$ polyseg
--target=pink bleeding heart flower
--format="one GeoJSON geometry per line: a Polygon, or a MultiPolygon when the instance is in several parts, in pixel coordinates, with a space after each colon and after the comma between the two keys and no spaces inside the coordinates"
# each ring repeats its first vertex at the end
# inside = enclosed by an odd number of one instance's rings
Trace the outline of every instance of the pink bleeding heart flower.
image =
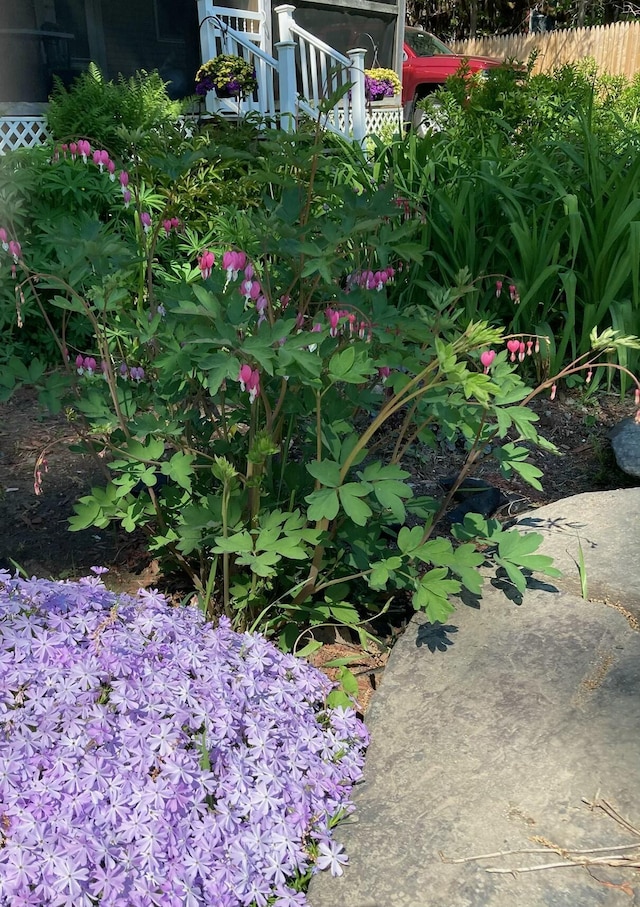
{"type": "Polygon", "coordinates": [[[140,212],[140,221],[142,226],[145,233],[148,233],[151,227],[151,215],[147,212],[140,212]]]}
{"type": "MultiPolygon", "coordinates": [[[[68,149],[73,160],[75,160],[78,152],[78,143],[72,142],[68,145],[68,149]]],[[[67,146],[63,145],[63,151],[66,151],[67,146]]]]}
{"type": "Polygon", "coordinates": [[[166,219],[162,221],[163,228],[164,230],[167,235],[171,232],[173,225],[172,219],[166,219]]]}
{"type": "Polygon", "coordinates": [[[121,171],[119,175],[119,180],[123,194],[126,189],[129,183],[129,174],[125,171],[121,171]]]}
{"type": "Polygon", "coordinates": [[[503,282],[501,280],[497,280],[496,283],[496,290],[495,294],[497,298],[501,295],[503,286],[503,282]]]}
{"type": "Polygon", "coordinates": [[[519,346],[518,358],[520,362],[524,361],[525,355],[525,349],[526,349],[524,341],[520,341],[519,346]]]}
{"type": "Polygon", "coordinates": [[[224,253],[222,260],[222,265],[227,274],[227,282],[237,279],[239,272],[246,266],[246,255],[244,252],[231,250],[224,253]]]}
{"type": "Polygon", "coordinates": [[[245,391],[248,383],[251,377],[252,372],[251,365],[245,364],[240,367],[238,378],[238,380],[240,383],[242,391],[245,391]]]}
{"type": "Polygon", "coordinates": [[[340,318],[340,311],[330,308],[326,308],[325,314],[329,322],[330,326],[330,337],[337,337],[337,330],[340,318]]]}
{"type": "Polygon", "coordinates": [[[86,357],[84,360],[84,368],[90,375],[94,373],[96,369],[97,365],[95,358],[91,357],[86,357]]]}
{"type": "Polygon", "coordinates": [[[21,245],[17,240],[13,240],[8,243],[8,249],[9,253],[13,258],[14,262],[17,263],[21,255],[21,245]]]}
{"type": "Polygon", "coordinates": [[[516,339],[512,339],[507,341],[507,348],[510,354],[510,361],[514,362],[516,358],[516,353],[518,353],[520,348],[520,341],[516,339]]]}
{"type": "Polygon", "coordinates": [[[86,163],[91,153],[91,148],[90,143],[86,140],[78,140],[77,147],[78,151],[81,155],[84,163],[86,163]]]}
{"type": "Polygon", "coordinates": [[[8,242],[8,237],[6,229],[0,227],[0,243],[4,251],[8,251],[9,247],[8,242]]]}
{"type": "Polygon", "coordinates": [[[96,150],[93,154],[93,161],[99,168],[102,173],[104,168],[108,164],[109,160],[109,156],[107,150],[96,150]]]}
{"type": "Polygon", "coordinates": [[[249,400],[252,405],[260,391],[260,376],[258,370],[256,369],[251,372],[250,377],[246,383],[246,387],[249,392],[249,400]]]}
{"type": "Polygon", "coordinates": [[[213,252],[205,249],[201,253],[198,259],[198,265],[201,271],[202,278],[205,280],[209,278],[212,272],[212,270],[215,264],[215,256],[213,252]]]}
{"type": "Polygon", "coordinates": [[[128,189],[125,189],[123,193],[123,198],[125,206],[125,208],[128,208],[132,198],[131,193],[128,189]]]}
{"type": "Polygon", "coordinates": [[[75,361],[76,368],[78,374],[82,375],[84,371],[84,358],[81,354],[77,354],[75,361]]]}
{"type": "Polygon", "coordinates": [[[260,283],[257,281],[249,279],[242,280],[239,290],[240,294],[244,296],[246,302],[252,301],[256,301],[261,294],[261,290],[260,283]]]}
{"type": "Polygon", "coordinates": [[[115,182],[115,170],[116,166],[113,160],[109,159],[106,164],[108,173],[109,173],[109,177],[112,182],[115,182]]]}
{"type": "Polygon", "coordinates": [[[484,368],[484,373],[487,374],[491,365],[495,358],[496,354],[495,350],[486,350],[481,353],[480,360],[484,368]]]}

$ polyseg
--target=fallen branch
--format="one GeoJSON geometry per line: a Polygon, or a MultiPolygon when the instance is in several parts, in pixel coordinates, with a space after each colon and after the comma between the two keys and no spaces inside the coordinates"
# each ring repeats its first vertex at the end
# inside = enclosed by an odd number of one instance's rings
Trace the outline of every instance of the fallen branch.
{"type": "MultiPolygon", "coordinates": [[[[552,852],[562,857],[561,861],[530,866],[523,866],[514,868],[486,867],[485,872],[496,874],[514,874],[562,868],[582,867],[590,871],[590,867],[605,866],[616,868],[640,869],[639,843],[584,849],[563,848],[540,836],[536,836],[532,840],[543,845],[543,848],[502,851],[461,858],[449,858],[439,851],[442,862],[458,864],[515,855],[547,853],[552,852]],[[621,852],[632,850],[637,852],[626,857],[621,852]]],[[[640,831],[626,819],[606,800],[598,799],[592,802],[583,798],[583,802],[593,809],[598,808],[636,837],[640,837],[640,831]]]]}

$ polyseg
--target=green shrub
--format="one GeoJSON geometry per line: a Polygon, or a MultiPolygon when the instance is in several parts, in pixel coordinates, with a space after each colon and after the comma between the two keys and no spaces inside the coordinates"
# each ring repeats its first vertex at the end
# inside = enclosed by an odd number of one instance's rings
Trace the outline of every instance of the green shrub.
{"type": "MultiPolygon", "coordinates": [[[[116,189],[110,215],[89,236],[80,223],[74,243],[57,248],[54,272],[35,281],[27,253],[20,262],[20,286],[37,296],[44,318],[55,308],[84,318],[92,337],[82,349],[56,340],[64,355],[63,372],[42,382],[42,399],[67,411],[79,429],[83,448],[101,453],[112,480],[78,502],[73,529],[112,523],[148,532],[151,549],[181,565],[197,588],[203,608],[210,614],[226,613],[237,627],[264,627],[290,649],[306,627],[343,621],[365,635],[361,621],[376,616],[398,591],[433,620],[444,620],[452,608],[450,596],[464,588],[477,595],[481,587],[480,565],[490,556],[521,592],[529,569],[553,572],[548,559],[534,554],[540,537],[503,529],[496,520],[467,515],[447,539],[438,527],[454,490],[437,497],[416,497],[403,461],[415,445],[458,441],[468,452],[466,469],[488,451],[505,475],[518,474],[537,486],[541,477],[521,440],[539,444],[534,415],[524,404],[530,394],[509,359],[501,330],[479,324],[457,327],[458,292],[434,287],[417,303],[399,310],[395,302],[409,293],[422,252],[414,240],[422,225],[395,203],[393,191],[363,180],[355,186],[336,182],[335,160],[306,138],[271,137],[254,178],[267,187],[260,208],[232,213],[242,247],[214,229],[203,237],[181,221],[180,196],[170,202],[131,178],[132,204],[125,209],[116,189]],[[169,213],[180,221],[165,227],[169,213]]],[[[5,389],[35,377],[12,361],[4,379],[5,389]]]]}
{"type": "Polygon", "coordinates": [[[76,78],[70,88],[66,88],[60,80],[56,80],[47,111],[47,121],[54,139],[63,142],[76,140],[81,137],[89,139],[95,147],[104,148],[114,157],[129,157],[135,151],[146,153],[179,140],[178,120],[185,106],[181,103],[171,100],[166,89],[166,84],[157,72],[140,71],[128,79],[121,76],[116,80],[105,80],[96,64],[90,64],[89,69],[76,78]]]}

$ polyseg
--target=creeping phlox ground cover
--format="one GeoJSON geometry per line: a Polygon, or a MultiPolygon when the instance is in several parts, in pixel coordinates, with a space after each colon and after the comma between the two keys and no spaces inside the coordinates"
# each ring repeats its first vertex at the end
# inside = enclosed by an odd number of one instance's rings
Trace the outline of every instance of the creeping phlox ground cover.
{"type": "Polygon", "coordinates": [[[70,582],[20,579],[0,570],[0,905],[148,907],[304,905],[303,882],[318,867],[340,874],[346,857],[331,839],[330,827],[348,809],[351,786],[360,777],[367,734],[352,709],[326,709],[330,681],[306,662],[281,652],[259,635],[234,633],[225,617],[215,629],[193,606],[171,606],[158,592],[141,590],[136,598],[109,592],[97,576],[70,582]]]}

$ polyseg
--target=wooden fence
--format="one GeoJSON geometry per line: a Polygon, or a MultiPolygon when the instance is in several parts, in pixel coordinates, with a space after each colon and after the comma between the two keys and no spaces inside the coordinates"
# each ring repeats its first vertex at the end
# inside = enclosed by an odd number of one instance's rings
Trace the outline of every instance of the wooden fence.
{"type": "Polygon", "coordinates": [[[521,34],[480,38],[457,42],[451,46],[459,53],[477,54],[505,59],[513,58],[526,62],[533,49],[540,51],[533,72],[548,72],[565,63],[574,63],[587,58],[594,59],[600,71],[615,75],[624,75],[631,78],[640,71],[640,21],[614,23],[610,25],[552,31],[547,33],[521,34]]]}

